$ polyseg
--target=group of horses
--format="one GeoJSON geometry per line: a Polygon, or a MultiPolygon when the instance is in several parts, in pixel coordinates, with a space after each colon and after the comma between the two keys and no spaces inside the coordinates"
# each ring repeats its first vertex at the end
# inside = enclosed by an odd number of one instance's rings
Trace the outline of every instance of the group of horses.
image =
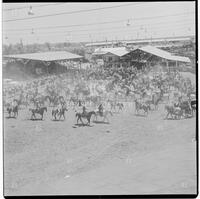
{"type": "MultiPolygon", "coordinates": [[[[74,103],[71,107],[70,104],[72,99],[71,98],[68,105],[67,104],[62,98],[60,98],[62,103],[57,106],[50,107],[52,108],[51,115],[53,120],[57,121],[62,119],[65,120],[65,112],[69,111],[70,106],[75,113],[75,117],[77,118],[77,125],[80,121],[83,125],[84,124],[83,119],[87,119],[87,125],[90,125],[92,115],[94,115],[94,120],[97,121],[100,117],[102,122],[106,122],[109,123],[109,120],[108,115],[113,116],[113,112],[116,111],[122,111],[124,107],[123,103],[119,103],[108,100],[108,104],[109,102],[112,110],[104,110],[103,112],[99,112],[96,108],[94,111],[88,111],[82,112],[82,108],[84,103],[80,100],[74,100],[74,103]],[[81,104],[75,102],[79,102],[83,104],[81,104]],[[67,106],[69,107],[68,109],[67,106]]],[[[30,113],[30,119],[33,120],[43,120],[44,118],[44,113],[47,112],[48,108],[47,106],[40,106],[42,107],[29,108],[28,110],[30,113]]],[[[9,115],[9,118],[16,118],[18,117],[18,113],[21,108],[20,109],[21,105],[19,101],[15,99],[15,105],[11,106],[10,104],[6,109],[9,115]]]]}
{"type": "Polygon", "coordinates": [[[193,116],[196,111],[196,100],[191,101],[187,100],[180,102],[176,105],[165,105],[165,108],[167,112],[167,114],[165,118],[168,119],[169,119],[169,115],[171,119],[179,119],[184,118],[193,117],[193,116]]]}
{"type": "MultiPolygon", "coordinates": [[[[128,100],[133,103],[135,103],[135,113],[138,114],[142,112],[148,116],[150,110],[157,110],[159,103],[163,101],[166,96],[169,101],[170,90],[170,86],[182,92],[187,92],[191,88],[191,82],[183,78],[178,74],[166,74],[164,75],[160,74],[154,77],[150,78],[150,74],[149,76],[142,73],[137,73],[137,71],[132,71],[134,75],[126,77],[126,74],[121,77],[117,76],[113,77],[109,77],[103,82],[105,88],[105,92],[96,88],[97,92],[97,95],[92,95],[91,91],[88,86],[90,81],[88,80],[79,81],[83,77],[78,78],[76,82],[72,83],[75,85],[71,90],[64,75],[41,78],[41,80],[35,80],[31,83],[27,83],[23,88],[18,86],[16,89],[9,91],[21,93],[15,101],[17,105],[14,106],[9,103],[4,103],[7,109],[10,118],[13,112],[13,117],[18,117],[18,110],[24,105],[27,109],[32,103],[35,108],[29,108],[31,115],[31,119],[36,119],[36,114],[41,115],[41,119],[43,119],[44,112],[47,111],[47,107],[54,107],[52,111],[52,117],[56,120],[65,119],[65,112],[69,109],[65,107],[72,106],[74,110],[78,106],[85,106],[96,107],[101,103],[107,101],[110,107],[109,111],[111,112],[116,110],[121,111],[123,110],[124,106],[121,102],[123,99],[128,100]],[[63,108],[55,108],[60,104],[63,108]],[[41,86],[45,88],[41,92],[40,88],[41,86]],[[185,84],[181,86],[180,82],[185,84]],[[148,92],[152,93],[149,96],[148,92]],[[79,95],[81,92],[81,98],[79,95]],[[110,99],[110,94],[112,95],[110,99]]],[[[167,117],[171,116],[172,118],[176,118],[176,115],[186,115],[185,112],[186,108],[183,108],[183,104],[177,107],[166,105],[167,117]],[[177,110],[181,109],[181,111],[177,110]]],[[[81,113],[76,112],[77,122],[81,121],[81,113]]],[[[194,104],[189,106],[188,110],[193,110],[190,114],[193,114],[195,105],[194,104]]],[[[97,112],[95,112],[94,117],[99,116],[97,112]]],[[[124,74],[129,73],[126,70],[124,74]]],[[[107,120],[107,116],[103,119],[107,120]]],[[[195,103],[192,101],[188,103],[195,103]]],[[[103,115],[111,114],[107,112],[108,113],[103,115]]]]}

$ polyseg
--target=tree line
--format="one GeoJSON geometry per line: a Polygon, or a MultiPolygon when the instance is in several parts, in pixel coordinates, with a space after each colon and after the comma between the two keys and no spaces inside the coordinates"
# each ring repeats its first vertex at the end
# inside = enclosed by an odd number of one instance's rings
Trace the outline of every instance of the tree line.
{"type": "Polygon", "coordinates": [[[3,45],[3,55],[17,54],[30,53],[44,52],[51,51],[62,51],[62,50],[66,51],[83,56],[85,55],[85,51],[84,44],[80,43],[66,43],[68,42],[60,43],[54,43],[54,44],[46,42],[47,43],[41,44],[36,44],[38,43],[24,45],[21,40],[19,43],[15,44],[3,45]]]}

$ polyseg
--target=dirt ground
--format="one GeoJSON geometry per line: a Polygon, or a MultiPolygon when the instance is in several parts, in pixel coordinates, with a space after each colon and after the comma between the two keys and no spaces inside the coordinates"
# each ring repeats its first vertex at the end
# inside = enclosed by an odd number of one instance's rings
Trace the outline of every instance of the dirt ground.
{"type": "Polygon", "coordinates": [[[20,110],[18,119],[4,119],[4,195],[45,195],[54,194],[59,195],[78,194],[96,194],[101,195],[112,194],[194,194],[197,192],[196,181],[196,143],[195,139],[196,127],[196,117],[178,120],[164,120],[166,113],[164,109],[164,104],[160,104],[158,111],[153,111],[146,117],[135,115],[133,104],[126,104],[123,112],[114,114],[110,119],[110,124],[102,123],[91,123],[91,127],[85,126],[78,127],[74,125],[76,122],[74,110],[70,109],[66,114],[66,121],[52,121],[50,107],[44,117],[44,121],[30,121],[30,112],[27,110],[20,110]]]}

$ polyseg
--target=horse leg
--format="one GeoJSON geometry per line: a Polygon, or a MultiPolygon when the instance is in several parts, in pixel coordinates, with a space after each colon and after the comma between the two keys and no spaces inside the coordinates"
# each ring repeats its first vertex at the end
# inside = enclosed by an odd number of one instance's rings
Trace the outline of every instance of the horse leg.
{"type": "Polygon", "coordinates": [[[86,124],[90,126],[90,118],[88,116],[87,121],[89,122],[86,124]]]}
{"type": "Polygon", "coordinates": [[[58,114],[60,115],[59,120],[61,119],[62,114],[58,114]]]}
{"type": "Polygon", "coordinates": [[[168,119],[169,112],[168,112],[165,118],[166,119],[168,119]]]}
{"type": "Polygon", "coordinates": [[[97,113],[95,116],[95,121],[97,121],[97,113]]]}
{"type": "Polygon", "coordinates": [[[83,125],[84,125],[84,124],[81,117],[80,118],[80,119],[83,125]]]}

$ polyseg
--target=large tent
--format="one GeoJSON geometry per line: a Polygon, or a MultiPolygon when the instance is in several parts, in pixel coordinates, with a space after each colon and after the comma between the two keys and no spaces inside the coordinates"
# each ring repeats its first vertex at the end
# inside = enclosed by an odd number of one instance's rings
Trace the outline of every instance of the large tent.
{"type": "Polygon", "coordinates": [[[178,67],[178,63],[189,63],[191,62],[189,58],[187,57],[180,56],[174,55],[169,52],[162,50],[153,46],[144,46],[132,50],[128,53],[123,56],[126,60],[130,60],[131,64],[135,63],[140,65],[141,66],[150,64],[154,62],[155,63],[165,63],[168,69],[169,69],[170,64],[176,65],[176,69],[178,67]]]}
{"type": "Polygon", "coordinates": [[[32,71],[36,71],[37,68],[43,68],[46,73],[49,73],[49,71],[54,71],[58,72],[59,68],[63,68],[60,70],[64,71],[63,66],[62,64],[58,64],[64,61],[78,61],[83,58],[82,56],[71,53],[64,51],[51,51],[49,52],[45,52],[26,54],[22,54],[8,55],[4,55],[3,57],[4,59],[13,60],[16,62],[20,62],[25,71],[25,68],[31,68],[32,71]]]}
{"type": "Polygon", "coordinates": [[[5,55],[3,56],[4,58],[19,59],[29,60],[42,61],[50,62],[53,61],[70,60],[79,59],[83,57],[81,56],[64,51],[52,51],[50,52],[43,52],[39,53],[23,54],[9,55],[5,55]]]}
{"type": "Polygon", "coordinates": [[[146,46],[139,48],[139,50],[156,56],[167,60],[176,61],[190,63],[190,59],[187,57],[178,56],[172,55],[172,54],[168,52],[152,46],[146,46]]]}

